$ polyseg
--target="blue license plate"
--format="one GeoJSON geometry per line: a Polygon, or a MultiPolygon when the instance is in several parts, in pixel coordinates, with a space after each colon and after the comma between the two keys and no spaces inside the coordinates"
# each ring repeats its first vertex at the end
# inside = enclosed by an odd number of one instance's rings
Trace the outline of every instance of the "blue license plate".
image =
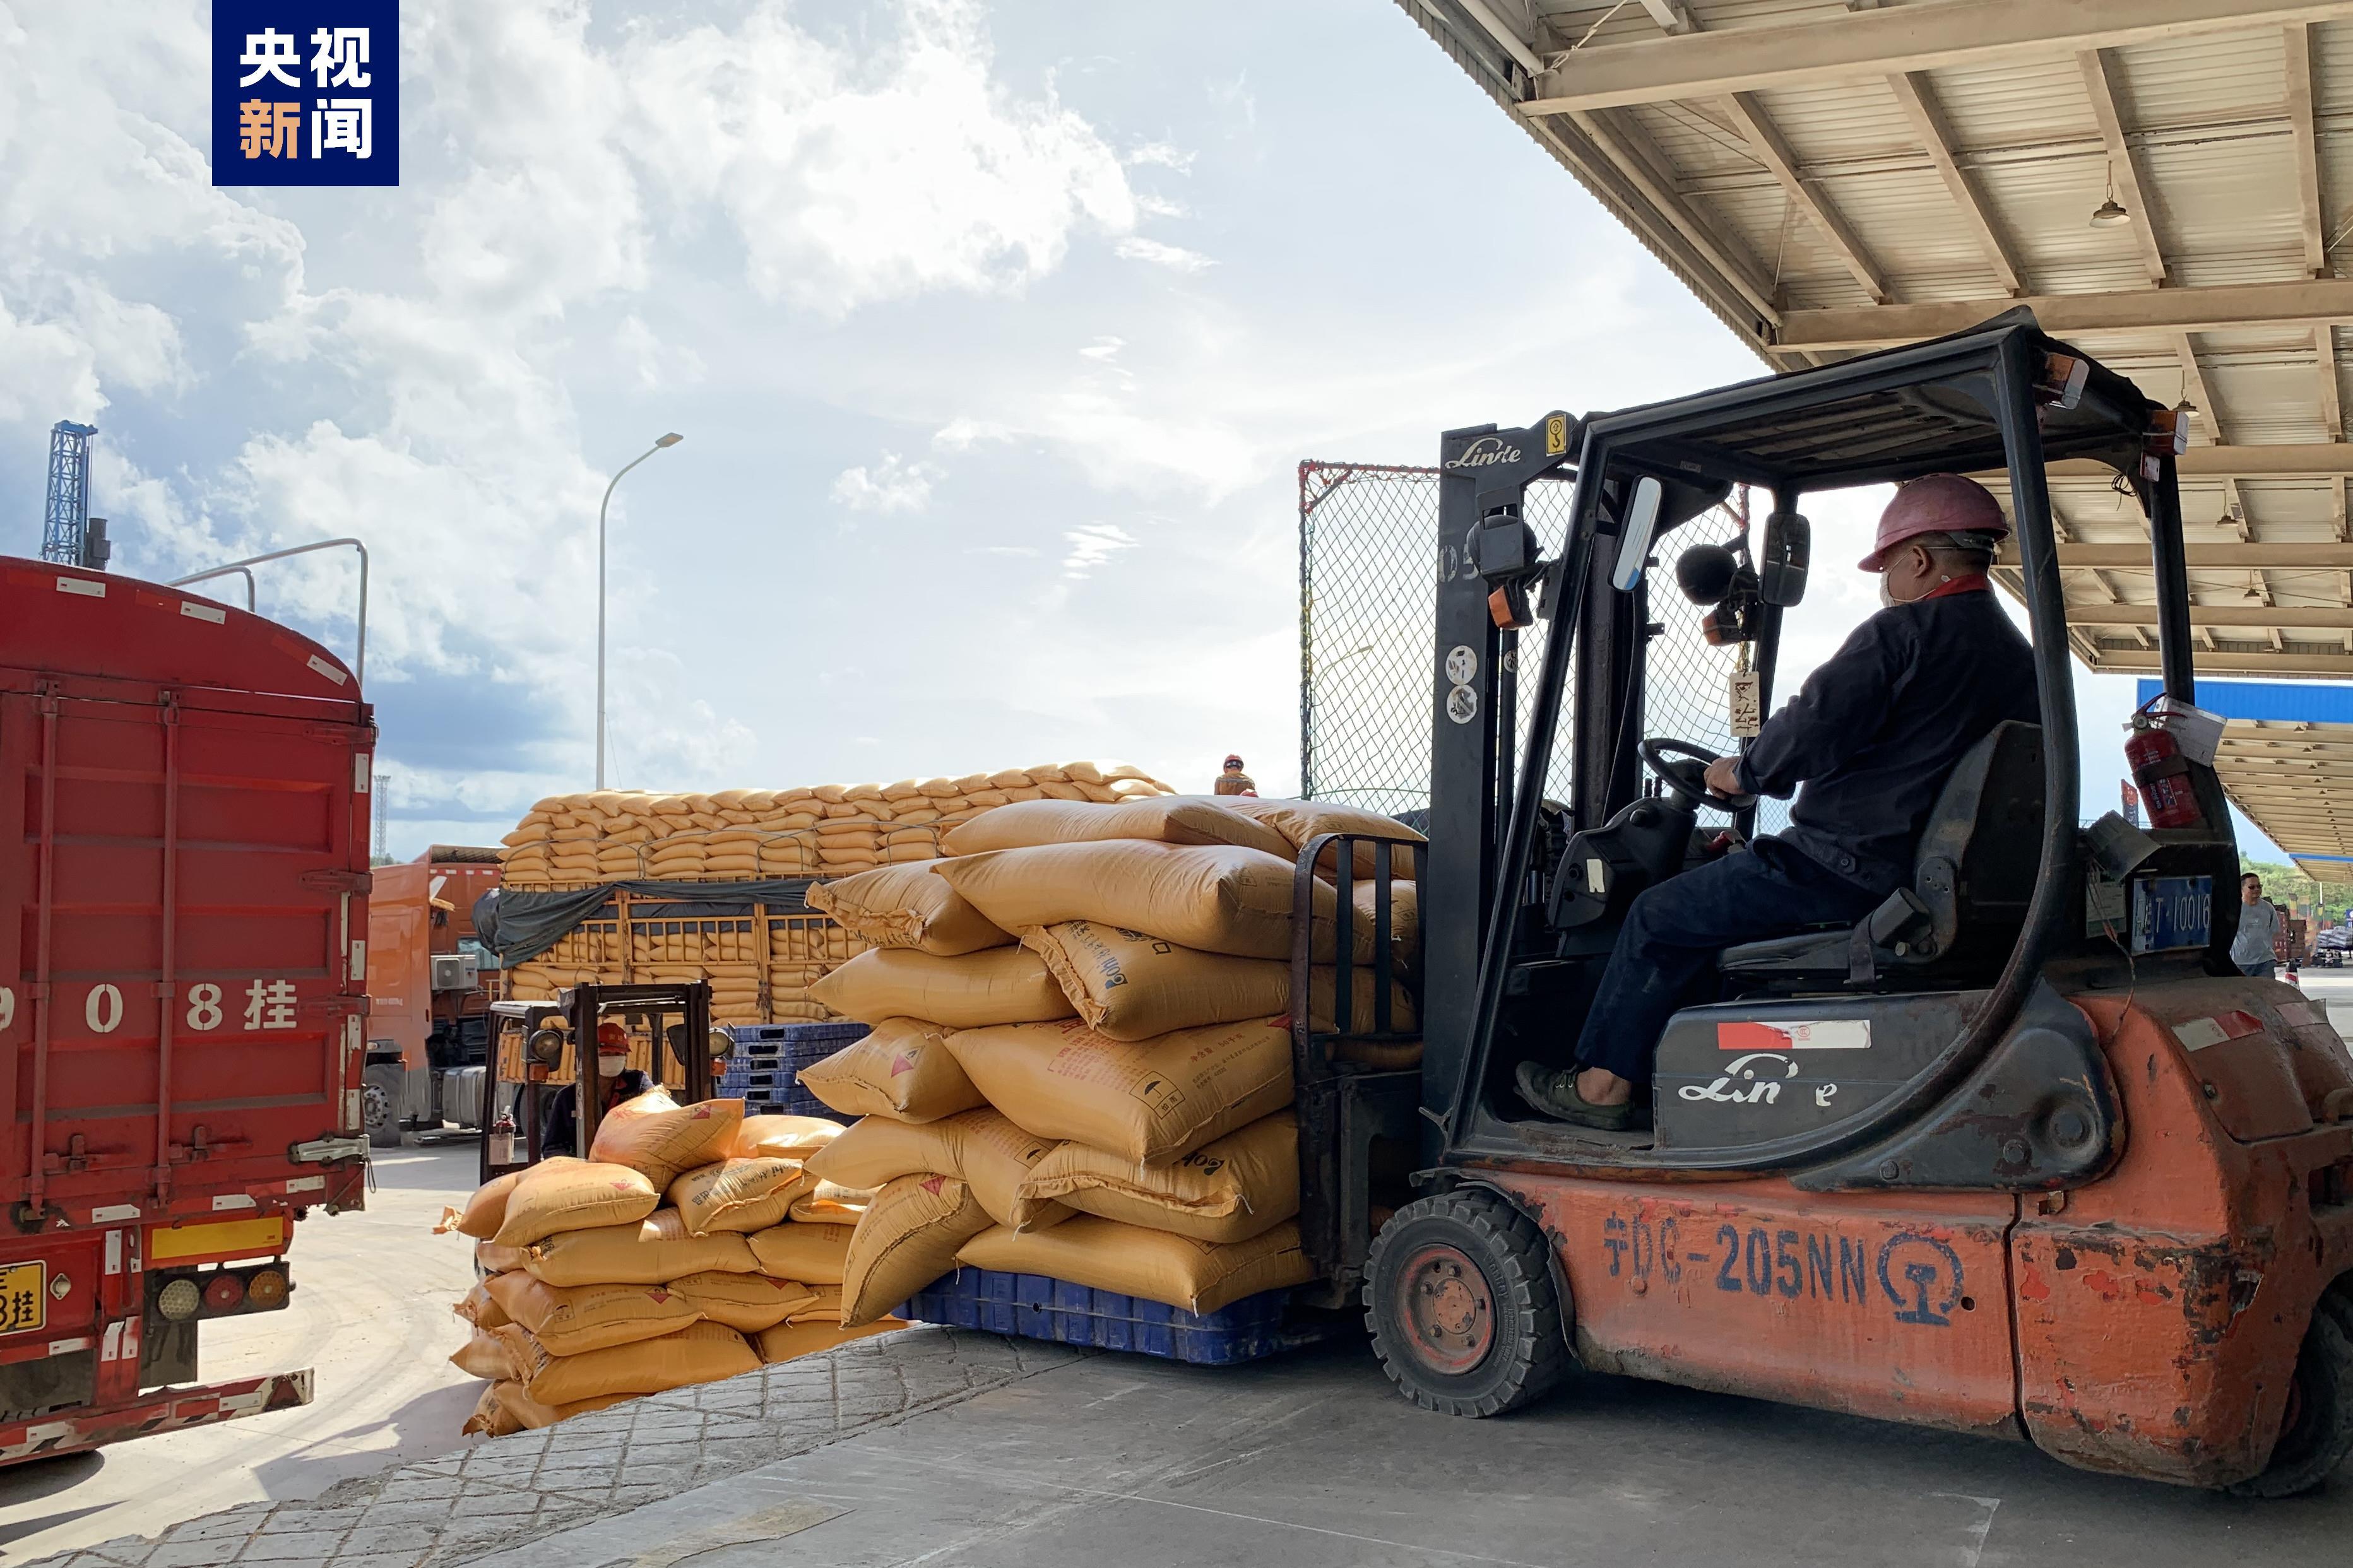
{"type": "Polygon", "coordinates": [[[2132,952],[2140,952],[2205,947],[2210,944],[2211,927],[2212,879],[2209,877],[2137,879],[2132,884],[2132,952]]]}

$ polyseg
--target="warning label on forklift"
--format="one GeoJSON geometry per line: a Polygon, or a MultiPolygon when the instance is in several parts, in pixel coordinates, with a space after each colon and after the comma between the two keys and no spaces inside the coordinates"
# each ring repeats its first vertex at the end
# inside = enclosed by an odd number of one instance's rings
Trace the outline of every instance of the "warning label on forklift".
{"type": "Polygon", "coordinates": [[[1870,1048],[1871,1026],[1869,1019],[1844,1019],[1769,1023],[1752,1021],[1728,1021],[1716,1024],[1716,1045],[1721,1051],[1858,1050],[1870,1048]]]}

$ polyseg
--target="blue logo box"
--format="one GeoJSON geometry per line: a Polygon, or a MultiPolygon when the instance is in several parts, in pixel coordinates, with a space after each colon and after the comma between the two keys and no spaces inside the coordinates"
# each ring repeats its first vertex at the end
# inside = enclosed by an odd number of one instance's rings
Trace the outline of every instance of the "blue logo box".
{"type": "Polygon", "coordinates": [[[396,186],[399,181],[398,0],[214,0],[212,73],[212,167],[214,186],[396,186]]]}

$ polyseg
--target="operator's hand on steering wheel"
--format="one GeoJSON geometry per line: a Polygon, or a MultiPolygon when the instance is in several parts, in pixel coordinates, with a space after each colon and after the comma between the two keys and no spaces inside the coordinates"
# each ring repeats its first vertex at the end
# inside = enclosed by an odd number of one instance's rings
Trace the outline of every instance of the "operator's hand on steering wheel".
{"type": "Polygon", "coordinates": [[[1738,756],[1727,755],[1716,759],[1706,766],[1704,776],[1707,787],[1715,795],[1728,798],[1739,795],[1742,792],[1737,774],[1738,756]]]}

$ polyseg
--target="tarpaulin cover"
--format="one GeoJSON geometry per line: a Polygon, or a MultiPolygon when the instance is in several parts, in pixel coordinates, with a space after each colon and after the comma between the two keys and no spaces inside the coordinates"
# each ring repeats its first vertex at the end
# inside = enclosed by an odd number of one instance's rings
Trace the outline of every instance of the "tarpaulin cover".
{"type": "Polygon", "coordinates": [[[632,918],[688,919],[747,918],[756,904],[771,914],[814,914],[805,899],[812,879],[784,879],[730,882],[723,884],[637,880],[605,883],[575,890],[492,889],[478,900],[471,913],[477,936],[510,966],[535,958],[585,921],[618,912],[611,907],[617,893],[630,894],[632,918]]]}

